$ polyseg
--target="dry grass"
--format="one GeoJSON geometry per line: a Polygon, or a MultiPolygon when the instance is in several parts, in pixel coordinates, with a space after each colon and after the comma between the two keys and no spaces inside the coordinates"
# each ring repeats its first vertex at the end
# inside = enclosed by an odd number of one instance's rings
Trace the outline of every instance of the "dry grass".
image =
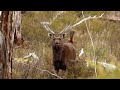
{"type": "MultiPolygon", "coordinates": [[[[29,41],[28,46],[27,44],[18,48],[14,48],[14,57],[17,58],[22,58],[32,52],[36,52],[34,53],[39,57],[39,61],[38,59],[37,62],[28,63],[28,65],[26,65],[14,61],[13,66],[14,74],[13,72],[13,77],[16,78],[21,78],[42,79],[56,79],[56,77],[52,75],[47,72],[42,72],[41,70],[35,69],[37,68],[50,71],[50,72],[54,73],[54,68],[52,64],[52,58],[51,41],[49,37],[47,36],[47,32],[40,24],[41,21],[49,21],[56,13],[57,12],[49,11],[50,12],[44,11],[40,11],[42,12],[27,12],[27,13],[23,15],[22,32],[24,37],[26,41],[29,41]]],[[[94,65],[93,67],[91,63],[89,67],[88,68],[86,64],[88,61],[92,61],[93,57],[93,49],[91,43],[90,38],[87,32],[85,24],[84,23],[73,29],[76,31],[75,38],[74,37],[77,54],[77,56],[76,61],[74,61],[68,62],[69,66],[68,65],[68,69],[65,73],[61,71],[60,70],[59,76],[63,78],[71,79],[92,78],[119,78],[120,72],[120,71],[117,70],[113,72],[108,71],[104,68],[101,65],[97,64],[97,69],[98,77],[95,77],[94,69],[94,65]],[[85,53],[79,59],[78,55],[81,48],[84,48],[85,53]]],[[[119,65],[120,57],[120,26],[119,22],[115,22],[107,20],[101,19],[97,19],[95,20],[90,20],[89,23],[90,27],[90,31],[93,41],[95,48],[96,60],[100,62],[100,61],[105,62],[116,65],[118,67],[120,67],[119,65]]],[[[62,30],[66,25],[67,24],[71,23],[75,23],[80,20],[76,20],[78,19],[82,19],[81,15],[80,17],[81,12],[76,11],[70,11],[72,12],[67,12],[60,16],[53,23],[50,27],[51,27],[53,31],[58,32],[62,30]],[[76,18],[71,18],[74,17],[76,18]]],[[[104,12],[97,11],[99,12],[92,11],[85,12],[86,17],[87,16],[92,15],[99,15],[104,12]]],[[[34,58],[29,58],[33,61],[34,61],[34,58]]],[[[66,40],[70,37],[68,36],[67,35],[66,40]]],[[[105,14],[110,14],[107,12],[105,12],[105,14]]]]}

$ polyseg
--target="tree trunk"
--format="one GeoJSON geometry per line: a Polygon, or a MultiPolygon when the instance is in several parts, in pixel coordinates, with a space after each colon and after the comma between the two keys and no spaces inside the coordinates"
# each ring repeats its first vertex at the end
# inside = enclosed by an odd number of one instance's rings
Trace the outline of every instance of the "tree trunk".
{"type": "Polygon", "coordinates": [[[4,49],[3,50],[1,46],[0,59],[1,59],[0,62],[0,70],[1,70],[0,74],[0,78],[5,79],[13,78],[12,77],[12,67],[13,51],[13,46],[15,42],[15,44],[23,42],[23,39],[21,35],[21,12],[19,11],[2,11],[1,16],[1,30],[0,30],[3,35],[4,36],[0,36],[4,38],[5,39],[1,39],[6,43],[2,44],[0,45],[2,45],[6,48],[4,49]],[[7,52],[3,53],[2,53],[2,50],[7,52]],[[5,59],[1,56],[5,56],[6,59],[5,59]],[[5,72],[4,70],[3,68],[5,68],[5,72]]]}

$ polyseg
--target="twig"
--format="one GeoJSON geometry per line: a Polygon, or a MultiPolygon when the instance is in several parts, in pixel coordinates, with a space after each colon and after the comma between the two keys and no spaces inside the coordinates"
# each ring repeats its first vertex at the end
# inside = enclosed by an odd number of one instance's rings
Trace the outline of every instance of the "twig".
{"type": "Polygon", "coordinates": [[[84,52],[83,48],[82,48],[79,54],[79,59],[84,53],[84,52]]]}
{"type": "Polygon", "coordinates": [[[97,17],[97,16],[90,17],[92,16],[90,16],[86,18],[84,16],[84,19],[77,23],[71,26],[71,28],[76,26],[87,20],[100,18],[104,15],[104,13],[102,14],[101,15],[97,17]]]}
{"type": "MultiPolygon", "coordinates": [[[[96,58],[95,53],[95,49],[92,37],[91,36],[87,23],[85,19],[85,17],[83,13],[83,10],[82,13],[84,19],[82,20],[85,20],[85,23],[87,30],[88,33],[90,38],[93,49],[93,61],[95,64],[95,74],[97,78],[96,64],[96,61],[95,56],[96,58]]],[[[102,15],[99,17],[102,17],[103,13],[102,15]]],[[[95,17],[95,16],[94,15],[94,17],[95,17]]]]}
{"type": "MultiPolygon", "coordinates": [[[[60,79],[63,79],[61,77],[56,74],[53,73],[47,70],[44,70],[31,65],[32,67],[37,69],[38,70],[42,71],[43,72],[47,72],[52,75],[60,79]]],[[[24,63],[20,62],[25,65],[30,65],[25,63],[24,63]]],[[[15,60],[14,59],[14,61],[15,61],[15,60]]]]}
{"type": "Polygon", "coordinates": [[[54,20],[65,11],[60,11],[54,16],[56,17],[52,17],[54,18],[50,21],[50,26],[54,20]]]}
{"type": "MultiPolygon", "coordinates": [[[[68,28],[67,26],[67,30],[66,28],[64,32],[67,32],[71,30],[71,28],[76,27],[76,26],[81,24],[83,22],[87,20],[100,18],[104,15],[104,13],[99,16],[94,16],[92,17],[90,16],[81,20],[73,25],[70,24],[68,28]]],[[[63,32],[63,31],[62,30],[62,32],[63,32]]]]}
{"type": "MultiPolygon", "coordinates": [[[[66,11],[60,11],[53,17],[53,19],[49,21],[51,22],[41,22],[41,24],[45,25],[49,25],[47,24],[51,25],[56,18],[64,12],[66,11]]],[[[46,27],[46,29],[47,29],[47,28],[46,27]]]]}

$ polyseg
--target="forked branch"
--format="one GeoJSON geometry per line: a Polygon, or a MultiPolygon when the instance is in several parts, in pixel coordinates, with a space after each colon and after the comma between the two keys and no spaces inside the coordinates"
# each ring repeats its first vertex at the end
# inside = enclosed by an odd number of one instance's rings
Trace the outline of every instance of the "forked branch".
{"type": "MultiPolygon", "coordinates": [[[[72,30],[71,29],[71,28],[76,27],[76,26],[81,24],[83,22],[88,20],[93,19],[101,18],[104,14],[105,13],[101,14],[100,16],[96,16],[96,15],[92,17],[90,16],[81,20],[73,25],[71,25],[71,24],[65,27],[60,33],[61,34],[66,33],[72,30]]],[[[41,22],[42,25],[43,23],[43,25],[49,33],[56,34],[48,27],[48,23],[50,26],[51,22],[41,22]]],[[[62,13],[64,12],[59,12],[62,13]]],[[[57,17],[59,14],[56,16],[57,17]]]]}
{"type": "Polygon", "coordinates": [[[51,25],[56,18],[64,12],[66,11],[59,11],[55,16],[54,18],[53,16],[53,18],[50,22],[49,24],[51,25]]]}
{"type": "Polygon", "coordinates": [[[90,16],[86,18],[83,19],[77,23],[71,26],[71,28],[76,26],[87,20],[100,18],[104,15],[104,13],[99,16],[96,16],[96,15],[92,17],[90,16]]]}
{"type": "Polygon", "coordinates": [[[92,17],[90,16],[81,20],[73,25],[70,25],[66,28],[61,31],[62,33],[71,31],[71,28],[76,27],[76,26],[81,24],[83,22],[87,20],[100,18],[104,15],[104,13],[99,16],[96,16],[96,15],[92,17]]]}

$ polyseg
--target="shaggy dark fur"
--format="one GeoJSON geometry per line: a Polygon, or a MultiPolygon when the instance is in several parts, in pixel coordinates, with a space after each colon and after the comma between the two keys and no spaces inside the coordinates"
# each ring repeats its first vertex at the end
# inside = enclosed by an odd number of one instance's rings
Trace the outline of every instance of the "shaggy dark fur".
{"type": "Polygon", "coordinates": [[[74,31],[71,31],[70,34],[70,38],[69,42],[65,43],[64,40],[64,38],[60,37],[55,37],[54,35],[52,43],[53,55],[53,64],[55,69],[58,74],[59,70],[59,69],[64,70],[68,69],[67,68],[67,60],[75,60],[76,56],[75,48],[73,44],[73,39],[74,31]]]}

